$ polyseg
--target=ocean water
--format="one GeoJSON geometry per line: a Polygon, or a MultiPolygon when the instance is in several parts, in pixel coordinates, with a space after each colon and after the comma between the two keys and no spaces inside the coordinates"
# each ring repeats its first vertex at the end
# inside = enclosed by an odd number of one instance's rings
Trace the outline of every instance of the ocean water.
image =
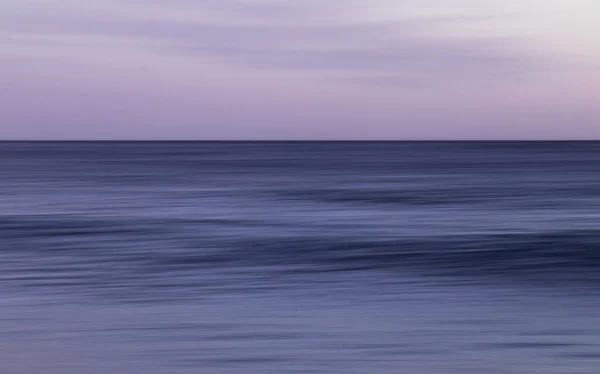
{"type": "Polygon", "coordinates": [[[354,142],[238,142],[94,142],[50,143],[0,142],[0,372],[4,374],[164,374],[212,373],[527,374],[598,374],[600,367],[600,144],[593,142],[354,142]]]}

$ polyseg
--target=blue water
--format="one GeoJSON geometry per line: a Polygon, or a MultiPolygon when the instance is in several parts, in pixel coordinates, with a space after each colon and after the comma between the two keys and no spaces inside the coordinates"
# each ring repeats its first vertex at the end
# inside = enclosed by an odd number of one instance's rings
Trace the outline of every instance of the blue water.
{"type": "Polygon", "coordinates": [[[600,361],[600,142],[350,143],[229,143],[225,142],[23,143],[0,143],[0,372],[4,374],[164,374],[211,373],[527,374],[598,374],[600,361]]]}

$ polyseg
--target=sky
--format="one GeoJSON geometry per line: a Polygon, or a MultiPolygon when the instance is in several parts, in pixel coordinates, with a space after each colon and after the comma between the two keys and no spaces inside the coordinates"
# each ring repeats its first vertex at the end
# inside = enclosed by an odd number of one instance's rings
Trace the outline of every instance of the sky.
{"type": "Polygon", "coordinates": [[[0,140],[359,140],[600,139],[600,1],[592,0],[157,0],[4,0],[0,1],[0,140]]]}

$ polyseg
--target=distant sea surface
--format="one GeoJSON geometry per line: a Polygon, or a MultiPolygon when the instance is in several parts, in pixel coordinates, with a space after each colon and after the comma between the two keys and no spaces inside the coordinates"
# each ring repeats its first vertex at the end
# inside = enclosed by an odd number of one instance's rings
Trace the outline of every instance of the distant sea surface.
{"type": "Polygon", "coordinates": [[[0,371],[4,374],[235,374],[239,373],[434,374],[598,374],[600,370],[600,142],[30,142],[2,142],[0,148],[0,371]]]}

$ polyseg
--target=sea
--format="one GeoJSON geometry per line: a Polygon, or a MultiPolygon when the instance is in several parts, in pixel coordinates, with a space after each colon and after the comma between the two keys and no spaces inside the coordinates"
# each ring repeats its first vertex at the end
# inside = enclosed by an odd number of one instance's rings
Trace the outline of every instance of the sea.
{"type": "Polygon", "coordinates": [[[409,374],[595,374],[600,373],[600,142],[0,142],[0,374],[263,374],[268,373],[409,374]]]}

